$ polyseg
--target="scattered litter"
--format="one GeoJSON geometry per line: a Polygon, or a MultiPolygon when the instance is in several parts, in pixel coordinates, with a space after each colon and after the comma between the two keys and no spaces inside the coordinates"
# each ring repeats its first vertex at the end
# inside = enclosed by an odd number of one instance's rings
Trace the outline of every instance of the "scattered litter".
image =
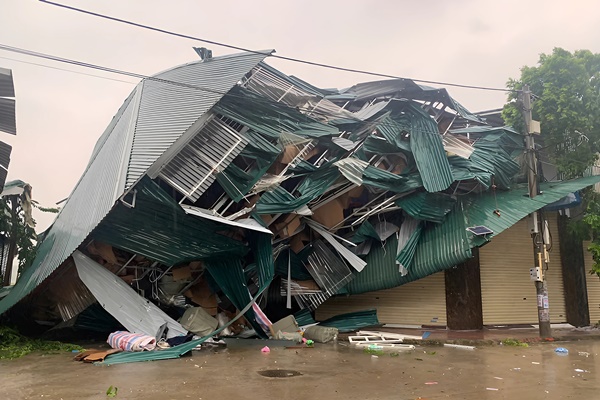
{"type": "Polygon", "coordinates": [[[494,377],[494,379],[501,380],[503,380],[503,378],[499,377],[494,377]]]}
{"type": "Polygon", "coordinates": [[[530,362],[535,365],[539,365],[541,363],[537,362],[530,362]]]}
{"type": "Polygon", "coordinates": [[[487,387],[486,390],[493,391],[498,391],[499,389],[497,388],[487,387]]]}
{"type": "Polygon", "coordinates": [[[356,343],[355,348],[366,348],[370,350],[381,350],[379,351],[388,350],[394,350],[411,351],[417,348],[413,345],[389,343],[380,343],[376,344],[362,343],[356,343]]]}
{"type": "Polygon", "coordinates": [[[522,369],[520,368],[513,368],[510,370],[519,371],[522,369]]]}
{"type": "Polygon", "coordinates": [[[326,343],[333,340],[336,340],[339,332],[337,328],[330,327],[314,326],[309,326],[304,332],[304,337],[311,340],[321,343],[326,343]]]}
{"type": "Polygon", "coordinates": [[[266,346],[262,348],[261,351],[263,353],[270,353],[270,348],[267,346],[266,346]]]}
{"type": "Polygon", "coordinates": [[[586,370],[580,369],[576,369],[573,371],[578,372],[589,372],[586,370]]]}
{"type": "Polygon", "coordinates": [[[590,355],[590,353],[586,352],[578,352],[578,355],[581,356],[589,357],[590,355]]]}
{"type": "Polygon", "coordinates": [[[438,383],[439,382],[432,381],[430,382],[425,382],[425,385],[437,385],[438,383]]]}
{"type": "Polygon", "coordinates": [[[371,355],[372,358],[378,358],[378,356],[376,355],[371,355]]]}
{"type": "Polygon", "coordinates": [[[568,349],[561,347],[559,347],[555,349],[555,352],[559,355],[567,355],[569,353],[568,349]]]}
{"type": "Polygon", "coordinates": [[[427,331],[422,334],[422,338],[423,340],[428,338],[431,334],[431,332],[427,331]]]}
{"type": "Polygon", "coordinates": [[[446,343],[445,345],[444,343],[444,347],[448,347],[460,349],[469,350],[475,350],[476,348],[475,346],[471,346],[454,344],[450,344],[446,343]]]}

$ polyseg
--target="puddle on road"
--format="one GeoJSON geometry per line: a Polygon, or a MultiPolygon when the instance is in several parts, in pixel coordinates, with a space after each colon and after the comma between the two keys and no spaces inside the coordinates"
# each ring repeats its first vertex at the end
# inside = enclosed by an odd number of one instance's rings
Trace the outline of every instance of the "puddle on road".
{"type": "Polygon", "coordinates": [[[300,376],[303,374],[298,371],[292,370],[276,369],[278,370],[268,370],[256,371],[261,375],[266,377],[275,378],[287,378],[296,376],[300,376]]]}

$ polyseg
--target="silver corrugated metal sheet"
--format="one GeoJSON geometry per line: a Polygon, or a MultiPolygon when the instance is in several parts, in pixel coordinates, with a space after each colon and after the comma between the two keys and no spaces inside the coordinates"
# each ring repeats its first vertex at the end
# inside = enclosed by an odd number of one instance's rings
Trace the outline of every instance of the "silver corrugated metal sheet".
{"type": "Polygon", "coordinates": [[[0,187],[3,187],[5,183],[7,175],[9,163],[10,163],[10,156],[12,148],[11,146],[5,143],[0,141],[0,187]]]}
{"type": "Polygon", "coordinates": [[[334,165],[337,166],[341,174],[347,179],[351,182],[359,186],[363,184],[363,174],[365,170],[370,164],[365,161],[361,160],[357,158],[346,158],[335,162],[334,165]]]}
{"type": "Polygon", "coordinates": [[[212,214],[208,214],[205,210],[201,210],[200,208],[183,204],[181,206],[187,215],[188,214],[194,215],[204,219],[206,219],[227,225],[241,228],[272,235],[272,231],[260,225],[259,223],[252,219],[242,219],[235,221],[229,220],[225,218],[212,214]]]}
{"type": "Polygon", "coordinates": [[[14,86],[13,82],[12,71],[8,69],[0,67],[0,97],[15,97],[14,86]]]}
{"type": "Polygon", "coordinates": [[[79,277],[98,300],[101,305],[131,333],[141,333],[159,338],[167,327],[167,338],[187,335],[187,331],[184,327],[170,317],[158,307],[141,296],[123,280],[77,250],[73,255],[79,277]]]}
{"type": "Polygon", "coordinates": [[[155,75],[153,79],[146,79],[143,83],[142,99],[134,135],[127,177],[127,187],[131,186],[156,160],[202,116],[213,106],[256,65],[271,53],[271,50],[259,53],[243,53],[186,64],[155,75]],[[179,82],[177,86],[171,82],[179,82]]]}
{"type": "Polygon", "coordinates": [[[311,228],[319,233],[351,266],[359,272],[363,270],[367,263],[356,255],[337,240],[323,227],[308,218],[306,221],[311,228]]]}
{"type": "Polygon", "coordinates": [[[10,69],[0,68],[0,130],[12,134],[16,134],[16,124],[15,101],[6,97],[15,97],[14,87],[12,75],[12,71],[10,69]]]}
{"type": "Polygon", "coordinates": [[[2,131],[11,134],[16,134],[16,122],[15,101],[16,100],[12,99],[0,97],[0,131],[2,131]]]}
{"type": "Polygon", "coordinates": [[[463,158],[468,159],[475,150],[473,146],[458,138],[451,135],[443,135],[442,138],[443,144],[446,151],[454,154],[463,158]]]}
{"type": "Polygon", "coordinates": [[[217,174],[223,171],[244,148],[248,142],[246,138],[241,135],[218,118],[212,118],[204,127],[162,170],[160,176],[189,199],[196,201],[206,191],[216,178],[217,174]]]}
{"type": "Polygon", "coordinates": [[[123,161],[128,153],[128,134],[131,122],[134,118],[135,101],[139,86],[123,105],[102,137],[104,143],[93,156],[88,166],[55,221],[42,245],[44,251],[40,251],[33,263],[21,277],[10,294],[0,304],[0,313],[4,312],[29,293],[66,260],[88,235],[108,213],[123,190],[123,185],[118,183],[120,178],[123,161]]]}
{"type": "Polygon", "coordinates": [[[28,294],[66,260],[108,213],[127,187],[145,173],[146,169],[187,130],[175,120],[170,120],[170,124],[162,124],[174,113],[191,125],[211,107],[247,73],[271,52],[261,54],[245,53],[211,59],[210,61],[187,64],[159,74],[139,84],[121,107],[97,143],[87,167],[50,230],[32,266],[25,271],[9,295],[0,302],[0,315],[28,294]],[[156,78],[175,82],[154,86],[146,82],[156,82],[156,78]],[[193,85],[195,95],[190,98],[185,86],[193,85]],[[184,109],[195,115],[191,117],[177,111],[184,109]],[[195,100],[194,104],[189,106],[184,99],[195,100]],[[171,123],[179,128],[171,130],[171,123]],[[146,95],[152,100],[144,99],[146,95]]]}

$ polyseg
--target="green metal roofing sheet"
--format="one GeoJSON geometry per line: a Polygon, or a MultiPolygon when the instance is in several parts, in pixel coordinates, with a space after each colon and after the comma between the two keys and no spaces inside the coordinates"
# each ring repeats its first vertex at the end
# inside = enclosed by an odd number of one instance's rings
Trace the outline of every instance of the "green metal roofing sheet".
{"type": "Polygon", "coordinates": [[[135,188],[136,194],[135,207],[131,208],[119,204],[92,233],[91,237],[97,240],[148,258],[168,266],[200,259],[238,257],[246,254],[247,248],[243,243],[218,233],[229,230],[228,226],[186,214],[182,208],[155,183],[145,176],[135,188]]]}
{"type": "Polygon", "coordinates": [[[451,185],[454,180],[450,166],[437,125],[430,115],[413,102],[405,101],[403,105],[401,114],[397,114],[392,116],[399,126],[398,136],[403,131],[410,133],[410,148],[421,176],[425,189],[430,192],[437,192],[445,190],[451,185]]]}
{"type": "MultiPolygon", "coordinates": [[[[540,186],[542,193],[533,198],[529,198],[527,186],[523,186],[507,191],[488,192],[461,197],[464,206],[466,225],[471,226],[483,225],[491,229],[494,233],[487,238],[491,238],[507,229],[532,212],[540,209],[560,199],[568,194],[600,182],[600,175],[552,183],[544,183],[540,186]],[[497,208],[500,212],[500,216],[494,213],[497,208]]],[[[473,240],[475,245],[480,245],[486,242],[485,238],[476,236],[473,240]]]]}
{"type": "MultiPolygon", "coordinates": [[[[239,310],[243,309],[246,304],[251,300],[251,296],[247,286],[247,281],[240,259],[226,259],[224,260],[213,260],[206,263],[207,270],[228,299],[232,302],[235,307],[239,310]]],[[[244,314],[247,320],[252,326],[259,337],[266,338],[265,333],[256,321],[253,309],[249,309],[244,314]]],[[[264,283],[270,283],[272,278],[264,283]]]]}
{"type": "Polygon", "coordinates": [[[442,223],[446,215],[453,209],[456,199],[452,196],[441,193],[433,193],[419,192],[396,200],[396,204],[404,210],[407,214],[416,219],[438,223],[442,223]]]}
{"type": "Polygon", "coordinates": [[[471,257],[471,248],[487,243],[485,238],[475,236],[465,231],[468,226],[484,225],[495,232],[487,238],[489,239],[507,229],[532,212],[538,210],[570,193],[600,182],[600,175],[553,183],[545,183],[540,186],[543,193],[531,199],[527,196],[527,187],[521,187],[508,191],[489,192],[461,197],[453,211],[448,214],[445,221],[440,224],[428,224],[418,242],[415,254],[407,275],[403,277],[399,271],[396,262],[397,240],[395,236],[388,239],[383,247],[375,246],[366,257],[367,265],[360,273],[355,273],[355,277],[347,287],[350,294],[356,294],[371,291],[392,288],[419,279],[462,263],[471,257]],[[493,213],[497,207],[500,211],[500,217],[493,213]]]}
{"type": "Polygon", "coordinates": [[[339,170],[330,164],[325,164],[314,172],[310,173],[298,187],[298,191],[301,195],[296,198],[286,190],[279,186],[269,192],[264,193],[256,205],[256,211],[258,214],[289,213],[297,210],[324,193],[340,176],[339,170]]]}
{"type": "Polygon", "coordinates": [[[391,288],[422,278],[445,269],[450,268],[465,261],[471,257],[471,248],[465,225],[464,216],[461,207],[458,203],[442,224],[430,224],[423,230],[418,241],[413,259],[408,268],[409,273],[403,277],[396,262],[398,239],[394,236],[388,239],[383,246],[374,246],[371,251],[366,257],[367,265],[361,272],[355,274],[354,279],[348,284],[347,288],[350,294],[357,294],[372,291],[391,288]]]}
{"type": "Polygon", "coordinates": [[[277,139],[283,131],[306,137],[317,137],[334,135],[339,133],[338,128],[321,123],[296,110],[281,103],[276,103],[242,88],[237,87],[232,90],[230,95],[223,98],[215,107],[215,111],[264,135],[277,139]]]}
{"type": "Polygon", "coordinates": [[[377,317],[377,309],[369,309],[365,310],[337,315],[319,323],[318,326],[335,327],[341,332],[353,332],[358,330],[361,328],[376,326],[381,325],[377,317]]]}
{"type": "Polygon", "coordinates": [[[410,271],[410,268],[414,258],[416,251],[418,245],[423,232],[424,225],[423,223],[419,223],[415,230],[411,233],[407,241],[404,246],[397,255],[396,260],[398,264],[403,266],[405,269],[410,271]]]}

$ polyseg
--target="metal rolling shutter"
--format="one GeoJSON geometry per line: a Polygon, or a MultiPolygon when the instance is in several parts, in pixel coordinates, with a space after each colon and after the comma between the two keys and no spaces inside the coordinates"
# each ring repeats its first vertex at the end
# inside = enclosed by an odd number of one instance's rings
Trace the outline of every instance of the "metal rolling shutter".
{"type": "Polygon", "coordinates": [[[316,310],[316,320],[323,320],[340,314],[372,308],[376,308],[379,321],[384,324],[388,323],[408,325],[427,325],[446,326],[446,306],[444,273],[440,272],[430,276],[395,288],[349,296],[340,296],[329,299],[316,310]]]}
{"type": "MultiPolygon", "coordinates": [[[[600,322],[600,279],[595,275],[588,274],[586,277],[586,281],[590,322],[592,325],[600,322]]],[[[591,242],[584,242],[583,246],[586,272],[592,270],[593,262],[592,255],[587,249],[591,242]]]]}
{"type": "MultiPolygon", "coordinates": [[[[480,251],[481,281],[483,317],[484,325],[515,324],[538,324],[536,294],[535,287],[529,276],[529,270],[533,265],[533,255],[532,242],[527,221],[526,218],[492,239],[491,243],[482,247],[480,251]]],[[[548,285],[551,323],[557,323],[566,322],[566,316],[558,233],[558,229],[555,212],[547,215],[550,231],[553,241],[553,245],[550,255],[550,262],[546,277],[548,285]]]]}

